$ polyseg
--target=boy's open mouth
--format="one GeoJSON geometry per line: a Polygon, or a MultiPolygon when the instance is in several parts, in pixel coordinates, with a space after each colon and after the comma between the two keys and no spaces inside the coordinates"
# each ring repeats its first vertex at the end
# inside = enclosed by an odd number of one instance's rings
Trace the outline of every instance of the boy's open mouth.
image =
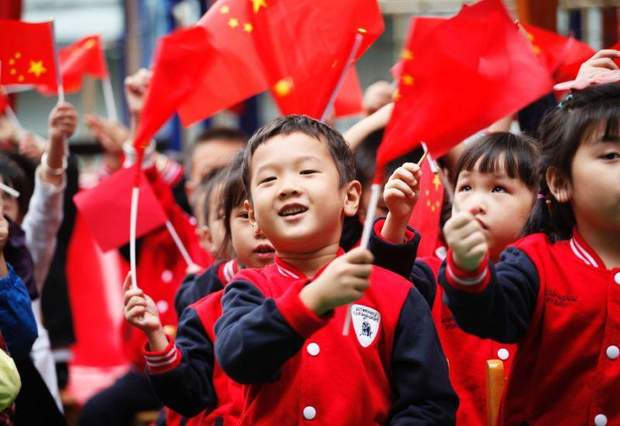
{"type": "Polygon", "coordinates": [[[265,255],[272,254],[276,251],[275,250],[272,246],[266,244],[262,244],[258,246],[252,251],[255,253],[265,255]]]}
{"type": "Polygon", "coordinates": [[[282,217],[288,217],[297,215],[305,212],[309,209],[307,207],[300,204],[288,204],[283,207],[279,210],[278,215],[282,217]]]}

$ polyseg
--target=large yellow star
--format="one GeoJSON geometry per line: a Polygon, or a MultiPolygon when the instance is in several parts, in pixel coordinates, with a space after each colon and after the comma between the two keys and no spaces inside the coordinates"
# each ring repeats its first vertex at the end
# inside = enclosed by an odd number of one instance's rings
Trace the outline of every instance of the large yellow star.
{"type": "Polygon", "coordinates": [[[441,187],[442,183],[438,173],[437,172],[434,176],[432,183],[434,184],[436,192],[437,190],[438,192],[440,185],[441,187]]]}
{"type": "Polygon", "coordinates": [[[28,70],[28,73],[32,73],[33,74],[38,78],[47,71],[45,67],[43,65],[43,61],[34,61],[30,60],[30,66],[28,70]]]}
{"type": "Polygon", "coordinates": [[[267,6],[266,0],[249,0],[252,2],[253,10],[255,14],[258,13],[261,7],[266,8],[267,6]]]}

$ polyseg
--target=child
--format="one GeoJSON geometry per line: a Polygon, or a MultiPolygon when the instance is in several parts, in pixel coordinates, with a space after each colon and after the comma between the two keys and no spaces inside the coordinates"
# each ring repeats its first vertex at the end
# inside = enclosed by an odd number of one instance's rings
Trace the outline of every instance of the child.
{"type": "MultiPolygon", "coordinates": [[[[537,197],[539,150],[534,141],[526,137],[503,132],[489,134],[467,146],[453,170],[456,179],[453,183],[455,190],[454,205],[463,210],[479,209],[477,217],[485,226],[485,237],[493,260],[497,260],[501,251],[520,236],[537,197]]],[[[510,345],[497,343],[466,334],[456,325],[451,310],[442,302],[443,290],[435,285],[442,259],[436,256],[423,258],[407,271],[422,293],[431,301],[433,316],[439,337],[450,364],[450,377],[460,400],[457,421],[458,425],[478,425],[486,423],[486,381],[485,372],[486,360],[498,358],[504,361],[506,373],[514,356],[514,348],[510,345]]],[[[404,165],[393,174],[387,184],[384,193],[385,201],[390,210],[384,226],[379,220],[378,226],[384,239],[372,238],[371,247],[383,255],[377,256],[376,262],[389,268],[391,259],[415,258],[415,237],[403,244],[407,222],[417,198],[417,182],[420,176],[417,165],[409,163],[404,165]]]]}
{"type": "Polygon", "coordinates": [[[446,363],[431,320],[429,309],[417,291],[405,280],[390,272],[371,265],[372,257],[366,249],[357,248],[344,255],[338,246],[344,217],[355,215],[360,197],[360,183],[354,179],[355,173],[351,152],[340,134],[322,123],[303,116],[289,116],[276,119],[259,130],[251,139],[245,152],[243,172],[251,221],[261,229],[276,249],[275,264],[266,268],[241,271],[227,287],[222,302],[223,314],[216,326],[216,356],[225,372],[234,380],[244,384],[244,402],[240,425],[300,424],[310,420],[323,424],[351,425],[370,424],[453,424],[458,401],[449,383],[446,363]],[[349,336],[341,335],[347,309],[351,312],[352,326],[349,336]]]}
{"type": "MultiPolygon", "coordinates": [[[[224,245],[230,245],[236,256],[232,261],[217,263],[206,271],[197,292],[186,292],[184,303],[190,306],[180,317],[175,350],[172,343],[164,342],[164,350],[157,352],[154,344],[150,343],[150,351],[146,353],[147,367],[150,381],[158,396],[167,406],[188,417],[199,416],[191,420],[192,424],[235,424],[238,417],[240,404],[234,402],[241,396],[238,386],[227,378],[213,357],[213,344],[215,340],[214,324],[221,314],[221,290],[230,280],[235,272],[244,267],[261,267],[273,262],[274,249],[259,230],[249,224],[247,209],[243,206],[246,196],[241,175],[242,155],[238,155],[226,169],[221,191],[225,229],[224,245]],[[202,295],[208,296],[198,301],[202,295]]],[[[139,291],[126,288],[126,318],[134,325],[142,329],[152,343],[162,332],[162,327],[152,300],[139,291]]]]}
{"type": "Polygon", "coordinates": [[[543,232],[526,237],[504,251],[499,262],[494,264],[488,260],[491,254],[485,238],[485,224],[477,219],[477,209],[462,209],[447,222],[444,231],[450,250],[439,277],[449,305],[461,327],[468,332],[498,341],[519,343],[510,379],[506,385],[498,424],[577,424],[620,425],[620,359],[620,315],[618,303],[620,299],[620,147],[619,129],[620,107],[620,84],[608,84],[594,87],[570,95],[543,121],[540,132],[543,145],[542,168],[545,172],[542,187],[543,200],[538,203],[531,229],[543,232]]]}

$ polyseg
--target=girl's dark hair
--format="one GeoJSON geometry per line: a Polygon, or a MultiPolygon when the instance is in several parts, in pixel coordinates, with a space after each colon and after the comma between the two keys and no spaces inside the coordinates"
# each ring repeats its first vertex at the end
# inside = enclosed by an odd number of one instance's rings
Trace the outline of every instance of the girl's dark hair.
{"type": "Polygon", "coordinates": [[[222,198],[224,216],[225,234],[224,242],[222,248],[225,253],[233,253],[232,244],[232,234],[230,224],[233,210],[242,205],[247,198],[247,195],[243,180],[243,170],[244,152],[239,152],[231,161],[226,169],[225,177],[223,181],[222,198]]]}
{"type": "MultiPolygon", "coordinates": [[[[220,186],[223,182],[227,171],[226,167],[220,167],[211,171],[202,179],[201,184],[204,192],[203,205],[203,214],[204,222],[208,224],[210,216],[209,208],[216,188],[220,186]]],[[[221,204],[221,198],[220,196],[220,206],[221,204]]],[[[219,211],[221,207],[216,210],[219,211]]]]}
{"type": "Polygon", "coordinates": [[[581,91],[571,93],[561,102],[559,106],[548,113],[543,120],[539,131],[542,147],[542,156],[540,166],[541,183],[540,188],[541,194],[526,228],[527,233],[543,232],[553,241],[570,238],[575,224],[575,217],[570,203],[560,203],[550,192],[545,176],[547,169],[552,168],[558,173],[558,177],[565,182],[572,180],[571,167],[574,156],[581,143],[591,137],[599,125],[605,124],[604,140],[619,140],[620,127],[620,84],[612,83],[593,86],[581,91]]]}
{"type": "Polygon", "coordinates": [[[5,184],[20,192],[19,198],[17,199],[20,219],[26,214],[33,189],[34,183],[34,171],[32,165],[23,157],[16,154],[12,154],[0,153],[0,174],[5,184]]]}
{"type": "Polygon", "coordinates": [[[453,187],[455,187],[459,174],[463,171],[471,171],[475,169],[482,173],[492,173],[505,172],[509,177],[518,179],[531,189],[537,189],[539,178],[539,171],[538,164],[540,156],[540,151],[535,139],[522,135],[517,135],[507,132],[496,132],[485,135],[466,148],[458,160],[453,173],[453,187]]]}

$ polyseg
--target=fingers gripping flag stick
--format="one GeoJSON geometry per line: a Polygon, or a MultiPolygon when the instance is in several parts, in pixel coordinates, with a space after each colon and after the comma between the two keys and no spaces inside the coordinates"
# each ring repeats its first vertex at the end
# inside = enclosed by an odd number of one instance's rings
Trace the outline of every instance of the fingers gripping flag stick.
{"type": "MultiPolygon", "coordinates": [[[[369,241],[372,228],[375,219],[375,215],[382,188],[382,179],[383,173],[380,173],[381,179],[378,181],[376,176],[374,182],[371,186],[371,194],[367,210],[367,214],[362,233],[360,245],[363,248],[367,248],[369,241]]],[[[342,333],[345,337],[349,334],[351,319],[351,307],[349,304],[346,314],[342,333]]],[[[423,143],[424,151],[417,164],[420,166],[426,158],[428,153],[427,147],[423,143]]]]}

